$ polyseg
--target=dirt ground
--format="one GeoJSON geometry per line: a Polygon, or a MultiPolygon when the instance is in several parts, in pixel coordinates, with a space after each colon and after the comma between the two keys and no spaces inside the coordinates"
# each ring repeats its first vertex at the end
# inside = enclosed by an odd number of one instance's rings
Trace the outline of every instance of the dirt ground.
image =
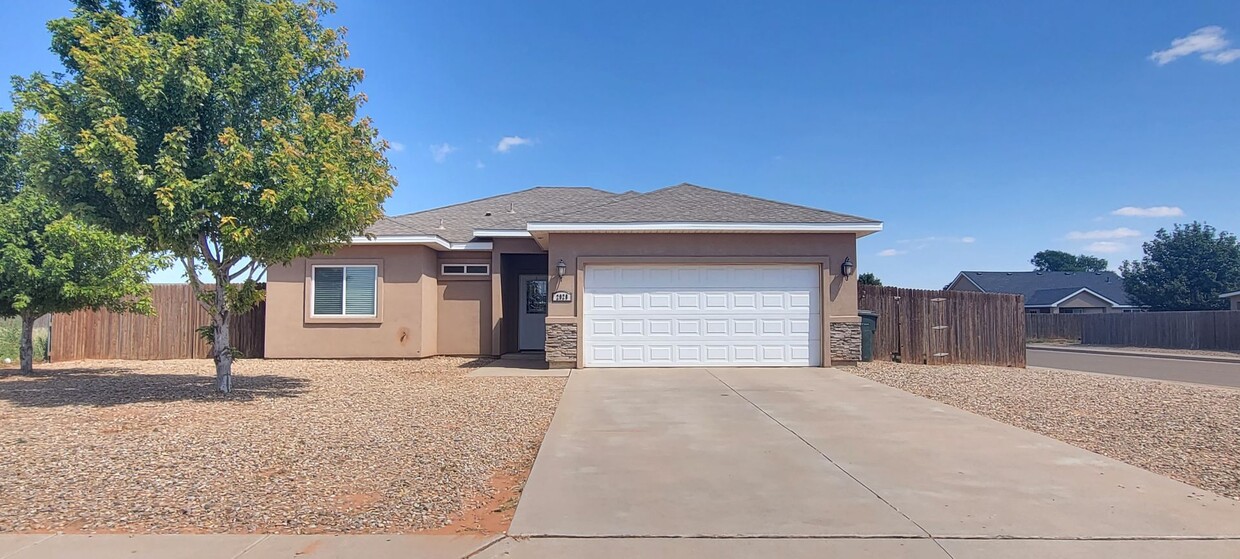
{"type": "Polygon", "coordinates": [[[237,363],[234,393],[224,398],[213,392],[212,364],[205,360],[143,362],[97,361],[40,365],[32,376],[13,369],[0,370],[0,532],[267,533],[492,533],[504,530],[564,385],[563,377],[469,377],[464,374],[484,362],[460,358],[434,358],[418,361],[243,360],[237,363]]]}

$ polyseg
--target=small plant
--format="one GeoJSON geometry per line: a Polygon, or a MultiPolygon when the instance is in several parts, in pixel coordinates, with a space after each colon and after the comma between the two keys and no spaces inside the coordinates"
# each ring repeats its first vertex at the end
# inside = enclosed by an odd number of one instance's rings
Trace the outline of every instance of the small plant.
{"type": "Polygon", "coordinates": [[[20,338],[20,324],[17,320],[0,318],[0,364],[6,358],[17,362],[18,354],[20,338]]]}

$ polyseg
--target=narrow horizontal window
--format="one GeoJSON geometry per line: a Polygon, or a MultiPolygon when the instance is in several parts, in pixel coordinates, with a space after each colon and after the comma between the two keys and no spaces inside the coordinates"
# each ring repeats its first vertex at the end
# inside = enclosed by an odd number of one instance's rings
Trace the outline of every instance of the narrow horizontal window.
{"type": "Polygon", "coordinates": [[[478,276],[489,275],[489,264],[443,264],[441,267],[441,275],[474,275],[478,276]]]}
{"type": "Polygon", "coordinates": [[[312,289],[313,293],[311,315],[317,317],[376,317],[377,303],[377,266],[313,266],[312,289]]]}

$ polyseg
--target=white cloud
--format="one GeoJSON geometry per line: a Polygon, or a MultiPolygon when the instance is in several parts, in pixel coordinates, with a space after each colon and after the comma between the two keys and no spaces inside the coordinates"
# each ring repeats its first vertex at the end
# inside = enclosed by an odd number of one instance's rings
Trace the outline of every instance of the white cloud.
{"type": "Polygon", "coordinates": [[[518,136],[505,136],[499,141],[494,150],[500,153],[506,153],[515,147],[531,144],[533,141],[531,139],[518,136]]]}
{"type": "Polygon", "coordinates": [[[393,141],[388,143],[391,151],[396,152],[403,152],[407,147],[402,143],[393,141]]]}
{"type": "Polygon", "coordinates": [[[429,148],[433,159],[437,163],[443,163],[446,159],[448,155],[458,150],[458,148],[447,143],[443,143],[441,144],[432,144],[429,148]]]}
{"type": "Polygon", "coordinates": [[[1205,54],[1201,56],[1205,60],[1215,62],[1221,64],[1226,64],[1234,61],[1240,58],[1240,49],[1230,49],[1218,52],[1205,54]]]}
{"type": "Polygon", "coordinates": [[[1128,247],[1122,243],[1111,241],[1098,241],[1091,243],[1085,247],[1086,251],[1100,253],[1115,253],[1123,250],[1128,247]]]}
{"type": "Polygon", "coordinates": [[[973,237],[969,236],[967,236],[960,238],[960,243],[971,244],[973,243],[977,240],[973,237]]]}
{"type": "Polygon", "coordinates": [[[1112,215],[1128,217],[1180,217],[1185,215],[1184,211],[1179,207],[1173,206],[1135,207],[1131,206],[1126,206],[1115,210],[1111,212],[1112,215]]]}
{"type": "Polygon", "coordinates": [[[1067,240],[1089,240],[1112,239],[1117,239],[1137,237],[1141,236],[1140,231],[1124,227],[1106,230],[1076,231],[1071,232],[1066,235],[1067,240]]]}
{"type": "Polygon", "coordinates": [[[888,257],[902,255],[907,253],[907,251],[890,248],[881,251],[877,253],[877,256],[884,257],[888,257]]]}
{"type": "Polygon", "coordinates": [[[480,160],[476,160],[475,164],[475,168],[480,169],[481,169],[485,168],[485,164],[480,160]]]}
{"type": "Polygon", "coordinates": [[[1226,30],[1219,26],[1208,26],[1197,29],[1185,37],[1174,39],[1168,49],[1153,52],[1148,58],[1161,66],[1183,57],[1200,53],[1201,59],[1221,64],[1227,64],[1240,58],[1240,49],[1230,48],[1231,44],[1229,40],[1225,38],[1226,30]]]}

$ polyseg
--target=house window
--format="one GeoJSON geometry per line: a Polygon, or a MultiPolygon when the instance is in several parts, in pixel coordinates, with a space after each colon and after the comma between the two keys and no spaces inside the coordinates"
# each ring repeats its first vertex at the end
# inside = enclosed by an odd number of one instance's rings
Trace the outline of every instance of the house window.
{"type": "Polygon", "coordinates": [[[376,317],[377,273],[377,265],[358,265],[356,266],[314,266],[312,284],[313,294],[311,315],[317,317],[376,317]]]}
{"type": "Polygon", "coordinates": [[[443,264],[441,267],[441,275],[457,275],[480,276],[490,275],[489,264],[443,264]]]}

